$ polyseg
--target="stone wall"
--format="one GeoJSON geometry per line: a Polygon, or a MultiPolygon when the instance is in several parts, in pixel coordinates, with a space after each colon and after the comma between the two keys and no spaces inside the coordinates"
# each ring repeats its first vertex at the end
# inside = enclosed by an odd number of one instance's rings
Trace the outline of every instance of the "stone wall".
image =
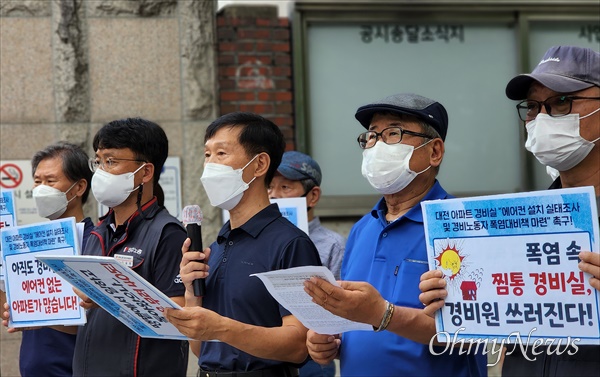
{"type": "MultiPolygon", "coordinates": [[[[215,44],[215,0],[1,0],[0,9],[0,159],[30,159],[34,152],[55,141],[66,140],[83,146],[88,153],[93,153],[91,143],[94,134],[103,123],[120,118],[136,116],[147,118],[163,126],[170,140],[170,155],[181,157],[182,204],[199,203],[204,211],[203,235],[206,243],[215,239],[221,224],[221,212],[211,207],[199,183],[203,159],[203,137],[206,126],[218,116],[215,44]]],[[[19,336],[7,334],[3,329],[0,350],[0,372],[2,376],[17,376],[19,336]]],[[[86,207],[86,215],[97,218],[96,204],[92,195],[86,207]]]]}
{"type": "MultiPolygon", "coordinates": [[[[51,142],[65,139],[83,146],[91,154],[91,140],[96,130],[106,121],[140,115],[164,126],[170,142],[170,155],[181,157],[183,183],[183,202],[188,203],[208,203],[202,190],[197,189],[202,167],[203,134],[206,127],[217,115],[217,90],[214,46],[215,2],[211,0],[60,0],[44,1],[8,0],[0,3],[0,81],[0,133],[2,137],[0,159],[29,159],[33,153],[51,142]]],[[[207,219],[217,218],[221,214],[208,208],[205,214],[207,219]]],[[[89,203],[88,208],[91,216],[96,203],[89,203]]]]}

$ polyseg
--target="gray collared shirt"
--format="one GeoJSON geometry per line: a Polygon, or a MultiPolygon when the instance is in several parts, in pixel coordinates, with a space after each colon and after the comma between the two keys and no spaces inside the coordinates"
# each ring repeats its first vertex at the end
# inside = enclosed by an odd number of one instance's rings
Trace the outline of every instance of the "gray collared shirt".
{"type": "Polygon", "coordinates": [[[309,236],[317,248],[322,264],[331,270],[337,281],[341,279],[340,274],[341,270],[342,258],[345,250],[346,238],[336,232],[322,226],[318,217],[316,217],[311,221],[309,223],[309,236]]]}

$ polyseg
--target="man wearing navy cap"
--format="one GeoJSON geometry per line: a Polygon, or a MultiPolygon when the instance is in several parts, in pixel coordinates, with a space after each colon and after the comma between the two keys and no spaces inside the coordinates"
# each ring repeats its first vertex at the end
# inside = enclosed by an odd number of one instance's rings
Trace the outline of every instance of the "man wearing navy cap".
{"type": "MultiPolygon", "coordinates": [[[[314,209],[320,199],[321,191],[320,187],[322,179],[322,173],[319,165],[314,159],[303,153],[296,151],[288,151],[283,154],[282,161],[269,187],[269,198],[282,198],[305,197],[307,202],[307,216],[309,223],[309,236],[317,248],[322,264],[332,272],[336,280],[340,280],[340,272],[346,241],[343,236],[321,225],[319,218],[315,216],[314,209]]],[[[335,364],[331,362],[323,366],[319,365],[310,359],[300,370],[300,377],[333,377],[335,373],[335,364]]]]}
{"type": "Polygon", "coordinates": [[[435,356],[430,353],[429,343],[436,331],[433,319],[425,314],[419,301],[419,277],[428,269],[423,221],[420,203],[426,200],[445,199],[451,197],[435,179],[444,155],[444,146],[448,125],[448,117],[445,108],[439,102],[414,94],[397,94],[358,108],[355,117],[366,130],[357,137],[358,144],[363,151],[362,174],[383,197],[374,208],[354,225],[348,238],[341,274],[343,280],[339,288],[320,279],[312,278],[305,283],[305,289],[313,298],[316,303],[335,314],[356,321],[372,324],[374,331],[357,331],[340,334],[324,335],[309,331],[306,339],[310,356],[319,363],[326,363],[339,356],[342,376],[442,376],[470,376],[485,375],[485,356],[442,352],[435,356]]]}

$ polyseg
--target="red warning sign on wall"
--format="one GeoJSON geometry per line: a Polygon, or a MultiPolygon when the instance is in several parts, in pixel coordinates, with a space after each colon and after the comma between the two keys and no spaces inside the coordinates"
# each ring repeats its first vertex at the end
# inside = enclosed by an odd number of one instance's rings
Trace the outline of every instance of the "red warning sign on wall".
{"type": "Polygon", "coordinates": [[[0,187],[7,189],[13,189],[19,186],[23,179],[23,174],[20,167],[12,163],[6,163],[0,166],[0,187]]]}

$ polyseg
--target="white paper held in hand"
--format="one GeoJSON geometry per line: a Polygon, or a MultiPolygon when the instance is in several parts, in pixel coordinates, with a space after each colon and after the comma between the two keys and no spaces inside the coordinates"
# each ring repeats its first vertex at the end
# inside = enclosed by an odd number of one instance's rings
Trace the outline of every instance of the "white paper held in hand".
{"type": "Polygon", "coordinates": [[[334,285],[339,286],[330,270],[322,266],[304,266],[287,269],[249,275],[259,277],[271,295],[284,307],[288,310],[306,327],[320,334],[338,334],[343,332],[359,330],[374,331],[371,325],[348,320],[335,315],[313,302],[311,297],[304,290],[304,282],[312,277],[318,277],[327,281],[334,285]]]}

